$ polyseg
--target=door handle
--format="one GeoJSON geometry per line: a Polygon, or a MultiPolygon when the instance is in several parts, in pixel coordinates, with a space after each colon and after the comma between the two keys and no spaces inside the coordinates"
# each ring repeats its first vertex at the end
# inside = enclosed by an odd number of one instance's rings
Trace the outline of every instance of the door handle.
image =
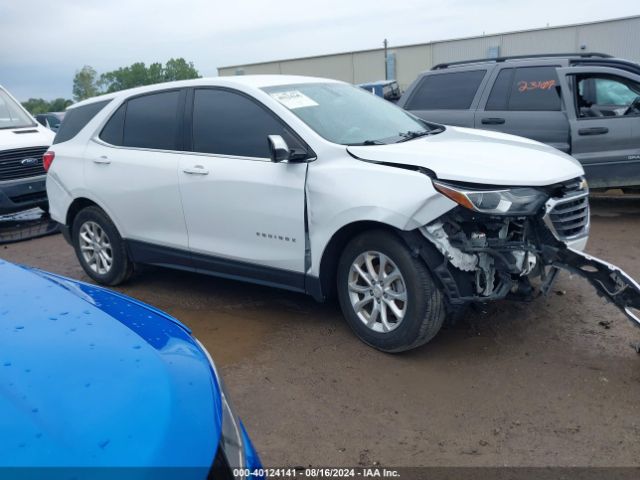
{"type": "Polygon", "coordinates": [[[578,131],[579,135],[586,136],[607,134],[610,130],[606,127],[594,127],[592,128],[587,128],[581,129],[578,131]]]}
{"type": "Polygon", "coordinates": [[[93,161],[94,163],[99,164],[107,165],[111,163],[111,162],[108,158],[108,157],[103,155],[98,158],[94,158],[93,161]]]}
{"type": "Polygon", "coordinates": [[[209,174],[209,170],[204,168],[204,166],[200,165],[195,165],[194,167],[188,168],[183,169],[183,172],[187,174],[194,175],[207,175],[209,174]]]}
{"type": "Polygon", "coordinates": [[[506,123],[504,118],[483,118],[481,121],[482,124],[489,125],[497,125],[506,123]]]}

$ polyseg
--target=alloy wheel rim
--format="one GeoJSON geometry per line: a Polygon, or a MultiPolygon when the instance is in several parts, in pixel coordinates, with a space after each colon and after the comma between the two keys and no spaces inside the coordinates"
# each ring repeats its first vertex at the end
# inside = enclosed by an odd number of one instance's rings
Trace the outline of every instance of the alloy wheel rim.
{"type": "Polygon", "coordinates": [[[79,234],[79,243],[81,252],[86,263],[93,272],[102,275],[106,274],[111,270],[113,262],[113,256],[112,247],[109,238],[103,228],[97,223],[93,221],[87,221],[80,227],[79,234]]]}
{"type": "Polygon", "coordinates": [[[380,252],[374,251],[367,251],[357,256],[350,267],[348,279],[349,298],[355,313],[367,328],[379,333],[387,333],[396,329],[404,319],[407,307],[407,295],[406,284],[401,272],[394,262],[387,256],[380,252]]]}

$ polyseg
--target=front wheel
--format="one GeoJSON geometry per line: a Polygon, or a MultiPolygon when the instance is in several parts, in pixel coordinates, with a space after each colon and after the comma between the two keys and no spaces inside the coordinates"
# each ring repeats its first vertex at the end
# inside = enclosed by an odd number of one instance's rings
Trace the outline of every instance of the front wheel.
{"type": "Polygon", "coordinates": [[[415,348],[428,342],[439,332],[445,317],[445,308],[442,296],[423,261],[413,257],[407,246],[393,233],[386,231],[370,231],[355,237],[346,247],[339,261],[337,276],[337,287],[340,305],[347,322],[361,340],[375,348],[387,352],[399,352],[415,348]]]}

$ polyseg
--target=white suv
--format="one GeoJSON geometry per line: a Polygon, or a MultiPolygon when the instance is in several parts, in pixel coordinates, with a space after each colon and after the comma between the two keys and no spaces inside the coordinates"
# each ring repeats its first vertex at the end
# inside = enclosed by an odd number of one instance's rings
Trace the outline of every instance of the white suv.
{"type": "Polygon", "coordinates": [[[513,297],[530,299],[534,290],[528,279],[541,276],[543,290],[548,289],[559,265],[578,271],[602,291],[617,281],[629,286],[624,294],[608,296],[631,316],[631,307],[640,308],[640,288],[619,269],[578,253],[586,244],[589,226],[588,192],[580,165],[569,156],[540,143],[508,135],[430,124],[352,85],[324,79],[289,76],[242,76],[168,83],[119,92],[80,102],[69,109],[51,152],[54,157],[47,181],[52,217],[60,222],[86,273],[98,282],[112,286],[128,279],[136,263],[162,265],[305,292],[321,300],[336,292],[348,323],[363,341],[386,352],[402,351],[424,344],[438,332],[447,314],[473,302],[513,297]]]}

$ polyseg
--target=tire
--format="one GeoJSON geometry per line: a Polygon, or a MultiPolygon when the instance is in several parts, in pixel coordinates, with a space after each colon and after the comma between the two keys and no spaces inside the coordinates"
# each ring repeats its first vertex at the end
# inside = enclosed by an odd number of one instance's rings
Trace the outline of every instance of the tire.
{"type": "Polygon", "coordinates": [[[72,242],[79,261],[84,270],[92,279],[101,284],[111,286],[121,284],[129,278],[133,271],[133,264],[130,260],[126,251],[125,245],[116,227],[103,210],[95,206],[91,206],[80,211],[75,218],[72,225],[72,242]],[[103,251],[105,255],[95,255],[96,247],[103,251]],[[96,242],[87,242],[93,238],[96,242]],[[111,263],[107,262],[110,257],[111,263]]]}
{"type": "Polygon", "coordinates": [[[422,260],[413,256],[407,246],[393,233],[382,230],[363,232],[348,243],[340,258],[337,271],[337,288],[340,305],[350,327],[362,341],[379,350],[386,352],[400,352],[416,348],[428,342],[440,331],[445,318],[445,302],[442,294],[435,284],[427,267],[422,260]],[[380,284],[376,284],[381,262],[385,265],[384,281],[380,284]],[[366,301],[364,310],[356,311],[357,300],[366,301]],[[371,260],[370,265],[373,269],[373,275],[367,267],[367,257],[371,260]],[[359,273],[354,264],[358,264],[365,277],[359,273]],[[383,310],[386,311],[386,326],[383,320],[383,310]],[[389,305],[389,301],[395,305],[395,313],[389,305]],[[396,312],[404,314],[399,321],[396,312]],[[378,313],[374,314],[373,310],[378,304],[378,313]],[[394,280],[397,271],[401,277],[394,280]]]}

